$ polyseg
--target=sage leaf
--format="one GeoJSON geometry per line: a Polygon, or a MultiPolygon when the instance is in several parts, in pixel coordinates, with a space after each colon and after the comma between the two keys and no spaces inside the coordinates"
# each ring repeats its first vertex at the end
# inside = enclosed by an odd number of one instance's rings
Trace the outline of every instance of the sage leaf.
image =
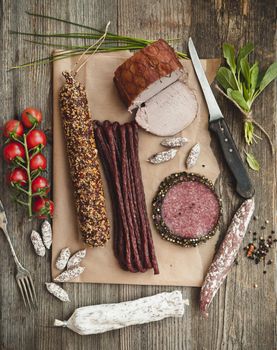
{"type": "Polygon", "coordinates": [[[236,71],[235,55],[235,51],[234,48],[231,44],[225,43],[223,45],[223,55],[227,62],[227,63],[231,69],[234,75],[236,71]]]}
{"type": "Polygon", "coordinates": [[[252,95],[253,95],[257,86],[259,74],[259,67],[257,62],[255,62],[255,63],[250,69],[250,82],[252,95]]]}
{"type": "Polygon", "coordinates": [[[248,61],[246,57],[241,59],[240,64],[241,71],[245,79],[247,86],[251,85],[249,84],[250,80],[250,69],[248,61]]]}
{"type": "Polygon", "coordinates": [[[265,73],[265,74],[262,79],[260,83],[259,88],[260,92],[264,90],[266,86],[270,84],[277,76],[277,61],[272,64],[271,64],[265,73]]]}
{"type": "Polygon", "coordinates": [[[247,87],[245,83],[243,83],[243,95],[245,100],[248,101],[250,97],[250,92],[247,87]]]}
{"type": "Polygon", "coordinates": [[[219,84],[227,91],[228,88],[231,88],[235,90],[237,88],[236,83],[234,77],[232,73],[229,68],[224,67],[220,67],[218,70],[217,75],[216,77],[219,84]]]}
{"type": "Polygon", "coordinates": [[[241,92],[237,90],[234,90],[230,92],[230,96],[244,111],[249,112],[249,107],[247,103],[244,98],[244,97],[241,92]]]}
{"type": "Polygon", "coordinates": [[[245,152],[246,156],[246,160],[248,165],[251,169],[255,171],[259,171],[260,170],[260,166],[258,162],[255,158],[253,154],[245,152]]]}
{"type": "Polygon", "coordinates": [[[240,49],[238,54],[237,61],[237,66],[239,66],[240,68],[240,63],[241,59],[242,59],[246,57],[254,50],[254,46],[253,43],[247,43],[245,46],[240,49]]]}

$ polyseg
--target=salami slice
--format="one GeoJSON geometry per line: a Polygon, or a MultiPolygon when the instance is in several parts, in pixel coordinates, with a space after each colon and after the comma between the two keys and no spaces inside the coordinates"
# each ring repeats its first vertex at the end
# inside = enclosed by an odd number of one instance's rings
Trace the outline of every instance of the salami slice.
{"type": "Polygon", "coordinates": [[[169,176],[161,183],[157,194],[153,201],[153,220],[159,232],[163,238],[183,246],[196,246],[199,242],[204,242],[211,237],[215,233],[217,228],[221,210],[220,200],[216,194],[212,183],[204,177],[196,174],[181,172],[169,176]]]}

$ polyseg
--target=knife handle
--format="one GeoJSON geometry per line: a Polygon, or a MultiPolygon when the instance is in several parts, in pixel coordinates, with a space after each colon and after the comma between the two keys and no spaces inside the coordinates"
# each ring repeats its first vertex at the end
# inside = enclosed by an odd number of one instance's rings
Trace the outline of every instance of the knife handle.
{"type": "Polygon", "coordinates": [[[255,191],[247,171],[241,158],[228,127],[224,119],[219,119],[211,122],[210,123],[209,129],[214,132],[217,136],[219,141],[226,161],[236,181],[236,192],[242,197],[246,199],[253,197],[255,191]]]}

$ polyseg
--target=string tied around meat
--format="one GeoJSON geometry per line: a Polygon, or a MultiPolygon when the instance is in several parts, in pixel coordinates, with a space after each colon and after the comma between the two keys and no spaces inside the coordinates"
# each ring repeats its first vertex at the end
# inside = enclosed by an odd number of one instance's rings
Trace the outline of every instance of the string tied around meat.
{"type": "Polygon", "coordinates": [[[86,49],[75,63],[71,72],[72,77],[74,77],[74,79],[82,67],[86,64],[91,57],[95,55],[102,44],[105,40],[106,36],[108,32],[108,28],[109,28],[111,22],[109,21],[106,26],[105,29],[104,34],[94,43],[86,49]],[[95,48],[95,49],[81,64],[81,62],[84,57],[94,46],[95,48]],[[79,64],[79,68],[78,66],[79,64]]]}

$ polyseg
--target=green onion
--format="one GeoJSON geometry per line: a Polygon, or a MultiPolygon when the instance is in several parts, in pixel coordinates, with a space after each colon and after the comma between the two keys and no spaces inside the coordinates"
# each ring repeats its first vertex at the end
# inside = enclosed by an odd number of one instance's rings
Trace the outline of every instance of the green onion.
{"type": "MultiPolygon", "coordinates": [[[[38,17],[44,19],[48,19],[72,25],[81,28],[90,30],[86,32],[55,33],[36,33],[16,31],[10,31],[10,34],[15,35],[31,36],[35,38],[51,38],[56,40],[67,39],[98,40],[103,35],[104,31],[96,28],[63,19],[50,16],[28,12],[26,12],[28,15],[38,17]]],[[[82,53],[88,49],[91,45],[71,45],[49,41],[48,42],[33,40],[25,40],[28,42],[38,45],[42,45],[50,47],[62,49],[66,51],[53,55],[37,59],[18,65],[11,67],[10,70],[37,65],[50,63],[54,61],[82,54],[82,53]]],[[[106,39],[105,41],[98,50],[98,52],[113,52],[125,50],[129,50],[132,51],[141,49],[155,41],[156,40],[147,40],[145,39],[119,35],[111,32],[107,32],[106,39]]],[[[177,52],[177,55],[181,58],[187,59],[187,55],[181,52],[177,52]]],[[[173,39],[168,39],[168,41],[175,41],[180,39],[175,38],[173,39]]],[[[93,49],[88,51],[88,53],[93,52],[93,49]]]]}

